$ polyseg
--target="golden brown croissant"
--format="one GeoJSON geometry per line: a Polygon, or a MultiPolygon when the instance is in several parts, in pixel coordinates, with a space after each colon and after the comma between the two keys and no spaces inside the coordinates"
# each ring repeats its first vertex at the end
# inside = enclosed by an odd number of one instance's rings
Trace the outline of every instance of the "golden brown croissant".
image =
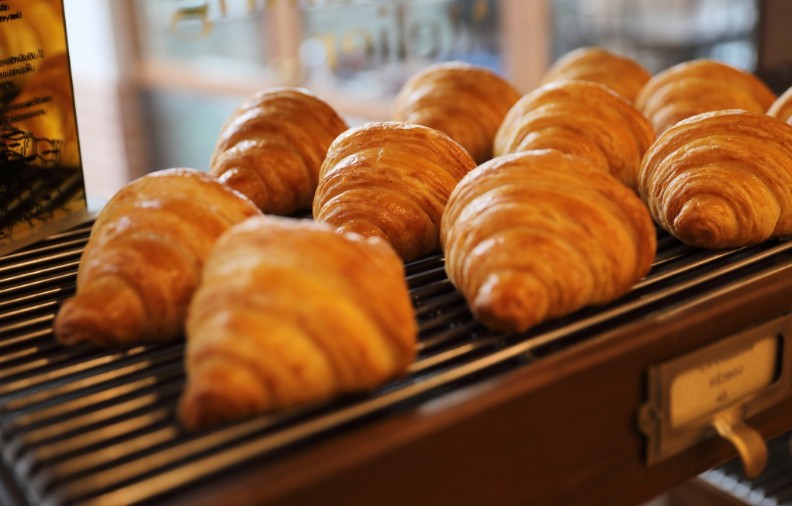
{"type": "Polygon", "coordinates": [[[417,326],[401,260],[384,241],[352,234],[339,234],[331,227],[306,220],[267,216],[249,219],[222,236],[207,262],[202,281],[190,306],[187,322],[187,383],[178,414],[186,426],[193,429],[269,411],[321,400],[344,393],[373,389],[386,380],[402,374],[414,358],[417,326]]]}
{"type": "Polygon", "coordinates": [[[689,245],[707,248],[722,248],[744,246],[761,242],[772,236],[792,234],[792,126],[767,115],[738,110],[727,110],[700,114],[678,123],[661,135],[647,153],[642,164],[639,182],[639,192],[659,225],[689,245]]]}
{"type": "Polygon", "coordinates": [[[636,194],[607,173],[591,165],[586,159],[552,150],[535,150],[495,158],[471,171],[459,184],[452,194],[442,220],[441,235],[448,277],[466,299],[475,317],[487,326],[500,331],[523,331],[542,321],[568,314],[587,305],[607,303],[625,293],[650,269],[656,251],[656,232],[648,211],[636,194]]]}
{"type": "Polygon", "coordinates": [[[769,115],[791,124],[792,124],[792,87],[789,87],[771,106],[767,112],[769,115]]]}
{"type": "Polygon", "coordinates": [[[380,237],[388,241],[406,262],[436,250],[439,245],[439,225],[443,209],[452,190],[460,179],[477,165],[465,150],[443,133],[424,126],[392,122],[372,123],[348,130],[334,141],[321,168],[320,179],[313,207],[313,215],[317,221],[329,223],[341,231],[355,232],[368,237],[380,237]]]}
{"type": "Polygon", "coordinates": [[[771,106],[776,96],[761,80],[752,74],[714,60],[700,59],[675,65],[655,75],[643,88],[636,99],[636,106],[651,121],[658,135],[679,121],[700,113],[728,109],[741,109],[763,113],[771,106]]]}
{"type": "Polygon", "coordinates": [[[489,69],[475,65],[458,62],[449,62],[432,65],[413,76],[401,89],[395,100],[394,117],[396,121],[423,125],[443,132],[464,147],[478,163],[491,159],[493,139],[500,124],[508,111],[521,95],[509,82],[489,69]]]}
{"type": "Polygon", "coordinates": [[[596,82],[605,85],[632,103],[642,88],[651,77],[651,73],[638,63],[630,58],[616,54],[600,47],[586,47],[577,49],[566,54],[559,59],[551,66],[543,77],[541,84],[565,80],[580,80],[596,82]]]}
{"type": "Polygon", "coordinates": [[[318,180],[319,169],[331,142],[348,127],[342,118],[327,104],[309,92],[299,88],[278,88],[254,94],[236,109],[226,121],[218,138],[210,166],[210,172],[228,185],[246,195],[264,212],[283,215],[310,208],[318,180]]]}
{"type": "Polygon", "coordinates": [[[595,165],[608,171],[629,187],[634,188],[637,171],[644,153],[654,140],[654,133],[651,126],[632,104],[604,85],[586,81],[561,81],[541,86],[519,100],[510,110],[499,129],[495,141],[495,154],[499,155],[535,149],[556,149],[566,153],[585,157],[595,165]]]}
{"type": "Polygon", "coordinates": [[[220,183],[212,175],[189,169],[170,169],[149,174],[126,185],[104,206],[96,220],[78,268],[76,295],[62,304],[53,328],[57,339],[64,344],[87,342],[102,346],[174,339],[182,334],[187,305],[198,282],[204,260],[219,235],[232,225],[260,212],[247,198],[220,183]]]}

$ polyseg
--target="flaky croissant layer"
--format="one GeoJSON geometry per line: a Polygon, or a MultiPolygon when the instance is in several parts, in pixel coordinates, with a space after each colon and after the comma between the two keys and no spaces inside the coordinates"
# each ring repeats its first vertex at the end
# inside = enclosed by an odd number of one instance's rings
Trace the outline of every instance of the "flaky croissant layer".
{"type": "Polygon", "coordinates": [[[726,110],[700,114],[678,123],[660,136],[644,158],[639,176],[639,192],[658,224],[687,244],[707,248],[725,248],[757,244],[771,237],[792,234],[792,126],[767,115],[739,110],[726,110]]]}
{"type": "Polygon", "coordinates": [[[536,150],[498,157],[470,172],[459,184],[452,194],[442,220],[441,235],[448,277],[466,299],[475,317],[489,327],[503,331],[523,331],[545,320],[568,314],[587,305],[606,303],[625,293],[650,270],[656,248],[655,229],[648,211],[636,194],[608,174],[591,165],[586,159],[552,150],[536,150]]]}
{"type": "Polygon", "coordinates": [[[507,112],[522,94],[504,78],[484,67],[461,62],[445,62],[429,66],[411,77],[402,88],[394,101],[394,121],[423,125],[443,132],[467,150],[478,164],[491,158],[494,137],[507,112]]]}
{"type": "Polygon", "coordinates": [[[228,185],[246,195],[264,212],[283,215],[310,208],[317,185],[319,169],[331,142],[349,126],[329,105],[307,90],[285,87],[265,90],[252,95],[236,108],[223,125],[211,159],[210,172],[228,185]]]}
{"type": "Polygon", "coordinates": [[[707,59],[698,59],[677,64],[653,76],[640,91],[635,102],[637,107],[651,122],[658,135],[680,121],[700,113],[731,109],[742,109],[763,114],[772,104],[776,97],[766,84],[753,74],[718,61],[707,59]]]}
{"type": "Polygon", "coordinates": [[[520,99],[509,111],[495,137],[494,150],[495,156],[537,149],[555,149],[565,153],[580,156],[617,177],[620,181],[631,188],[635,188],[637,172],[643,155],[655,138],[651,125],[631,103],[602,84],[587,81],[563,80],[543,85],[520,99]]]}
{"type": "Polygon", "coordinates": [[[337,234],[331,227],[305,220],[270,217],[248,219],[222,236],[207,262],[202,282],[191,304],[187,322],[187,384],[178,409],[181,420],[192,429],[312,402],[349,392],[371,389],[402,373],[414,358],[417,327],[401,260],[384,241],[352,234],[337,234]]]}
{"type": "Polygon", "coordinates": [[[198,282],[203,264],[217,237],[232,225],[261,212],[246,198],[222,184],[209,174],[190,169],[170,169],[149,174],[126,185],[103,207],[93,226],[91,235],[79,263],[76,295],[62,304],[54,324],[55,336],[64,344],[92,343],[101,346],[134,344],[144,342],[174,339],[182,335],[186,308],[198,282]]]}
{"type": "Polygon", "coordinates": [[[542,78],[541,84],[566,80],[579,80],[595,82],[606,86],[632,103],[640,91],[651,77],[650,72],[631,58],[614,53],[604,48],[598,47],[584,47],[566,53],[551,66],[542,78]]]}
{"type": "Polygon", "coordinates": [[[469,154],[458,144],[441,132],[424,126],[392,122],[368,123],[349,130],[334,141],[321,168],[320,179],[313,205],[314,220],[332,225],[340,231],[354,232],[370,237],[379,237],[389,242],[405,262],[438,250],[440,219],[449,195],[458,182],[476,164],[469,154]]]}

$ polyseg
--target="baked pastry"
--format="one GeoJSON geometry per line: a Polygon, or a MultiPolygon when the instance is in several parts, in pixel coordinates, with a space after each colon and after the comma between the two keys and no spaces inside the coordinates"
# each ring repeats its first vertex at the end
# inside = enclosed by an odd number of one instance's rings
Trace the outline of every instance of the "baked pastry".
{"type": "Polygon", "coordinates": [[[71,345],[86,342],[101,346],[120,345],[175,339],[182,334],[186,307],[198,283],[204,260],[220,234],[232,225],[260,212],[248,199],[220,183],[211,175],[191,169],[169,169],[146,175],[130,183],[117,192],[102,209],[96,220],[78,267],[76,295],[62,304],[54,324],[55,336],[61,343],[71,345]]]}
{"type": "Polygon", "coordinates": [[[656,232],[648,211],[636,194],[607,173],[595,167],[586,159],[552,150],[535,150],[496,158],[472,170],[453,191],[442,219],[441,235],[447,276],[466,299],[474,316],[486,326],[499,331],[523,331],[543,321],[565,315],[588,305],[608,303],[626,292],[650,270],[656,252],[656,232]]]}
{"type": "Polygon", "coordinates": [[[179,405],[179,417],[188,428],[195,429],[260,413],[323,400],[346,393],[373,389],[388,379],[401,375],[414,359],[417,327],[401,260],[385,242],[352,234],[337,234],[331,227],[306,220],[268,216],[248,219],[222,236],[208,259],[200,285],[191,304],[187,320],[186,387],[179,405]]]}
{"type": "Polygon", "coordinates": [[[654,133],[650,124],[630,102],[605,86],[594,82],[569,80],[551,83],[541,86],[519,100],[508,113],[496,135],[494,153],[498,155],[536,149],[557,149],[563,152],[584,157],[603,170],[607,170],[627,186],[634,188],[636,175],[642,156],[654,140],[654,133]]]}
{"type": "Polygon", "coordinates": [[[225,122],[215,146],[210,165],[210,172],[223,182],[247,196],[265,213],[285,215],[310,208],[318,180],[319,168],[332,141],[348,127],[344,120],[327,104],[306,90],[298,88],[276,88],[254,94],[238,107],[225,122]]]}
{"type": "Polygon", "coordinates": [[[767,113],[772,116],[788,123],[792,124],[792,87],[790,87],[774,102],[768,110],[767,113]]]}
{"type": "Polygon", "coordinates": [[[721,62],[705,59],[699,59],[675,65],[655,75],[643,88],[636,99],[636,106],[651,122],[658,135],[679,121],[700,113],[728,109],[741,109],[763,113],[770,107],[777,97],[759,78],[752,74],[721,62]]]}
{"type": "Polygon", "coordinates": [[[443,132],[465,148],[478,164],[491,158],[493,139],[500,124],[508,111],[521,95],[508,81],[487,68],[460,62],[448,62],[432,65],[412,76],[401,89],[395,100],[393,117],[396,121],[427,126],[443,132]]]}
{"type": "Polygon", "coordinates": [[[726,248],[757,244],[770,237],[792,234],[792,126],[768,115],[739,110],[727,110],[700,114],[678,123],[661,135],[645,156],[640,170],[639,191],[657,223],[663,228],[689,245],[706,248],[726,248]]]}
{"type": "Polygon", "coordinates": [[[321,168],[320,179],[313,205],[314,220],[332,225],[342,232],[354,232],[369,237],[380,237],[391,244],[404,261],[408,261],[438,250],[440,218],[449,195],[460,179],[477,164],[464,149],[446,135],[429,127],[395,122],[368,123],[349,130],[334,141],[321,168]]]}
{"type": "Polygon", "coordinates": [[[651,77],[651,73],[640,64],[631,58],[616,54],[601,47],[584,47],[572,51],[559,58],[548,70],[542,78],[541,84],[566,80],[580,80],[596,82],[605,85],[632,103],[641,89],[651,77]]]}

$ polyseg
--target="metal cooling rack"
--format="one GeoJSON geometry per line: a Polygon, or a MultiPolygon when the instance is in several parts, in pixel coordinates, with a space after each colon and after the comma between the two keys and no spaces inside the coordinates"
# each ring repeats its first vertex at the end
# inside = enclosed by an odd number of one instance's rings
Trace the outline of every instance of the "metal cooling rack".
{"type": "Polygon", "coordinates": [[[261,466],[340,432],[401,412],[457,389],[534,362],[574,344],[653,313],[692,304],[788,269],[792,263],[792,242],[772,241],[756,247],[714,252],[691,249],[666,236],[659,237],[657,258],[649,275],[629,293],[609,306],[584,309],[569,317],[549,322],[523,334],[498,334],[474,322],[464,302],[445,276],[442,256],[436,255],[406,265],[406,275],[420,325],[418,357],[406,376],[370,394],[350,396],[325,404],[261,417],[193,435],[181,430],[174,409],[184,383],[183,343],[139,346],[120,350],[97,350],[85,345],[66,349],[55,342],[50,328],[60,302],[74,293],[77,264],[91,228],[87,225],[50,238],[0,260],[0,441],[7,495],[19,504],[71,505],[142,504],[177,495],[197,482],[208,483],[250,462],[261,466]]]}

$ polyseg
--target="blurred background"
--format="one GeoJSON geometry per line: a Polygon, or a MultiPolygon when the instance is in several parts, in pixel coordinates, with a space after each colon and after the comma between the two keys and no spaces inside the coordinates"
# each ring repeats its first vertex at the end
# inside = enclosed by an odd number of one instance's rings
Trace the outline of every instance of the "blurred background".
{"type": "Polygon", "coordinates": [[[302,86],[312,90],[353,124],[390,118],[391,101],[405,80],[420,68],[437,61],[461,60],[483,65],[505,76],[524,93],[534,88],[552,61],[578,46],[599,45],[634,58],[654,73],[681,61],[702,57],[714,58],[751,71],[774,69],[792,60],[792,44],[786,28],[792,18],[792,1],[778,0],[64,0],[82,155],[88,195],[95,199],[107,199],[125,183],[149,171],[180,166],[206,170],[213,145],[225,118],[246,95],[274,86],[302,86]]]}

